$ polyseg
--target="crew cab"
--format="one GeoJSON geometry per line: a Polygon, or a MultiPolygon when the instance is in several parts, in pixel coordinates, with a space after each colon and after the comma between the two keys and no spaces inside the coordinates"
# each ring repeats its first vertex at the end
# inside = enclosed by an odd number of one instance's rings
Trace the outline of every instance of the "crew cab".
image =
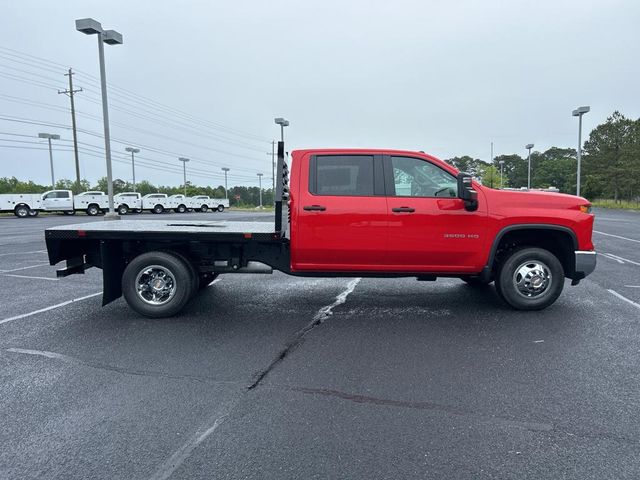
{"type": "Polygon", "coordinates": [[[344,149],[299,150],[292,152],[291,177],[284,159],[284,143],[278,144],[275,222],[202,221],[100,222],[48,228],[45,233],[50,264],[66,260],[66,268],[58,270],[59,277],[82,272],[93,266],[103,269],[103,305],[123,295],[132,309],[148,317],[174,316],[198,290],[222,273],[271,273],[274,269],[296,276],[331,277],[415,277],[419,280],[434,280],[439,277],[457,277],[475,287],[493,282],[499,297],[517,310],[538,310],[553,304],[562,291],[567,277],[575,286],[596,268],[596,255],[591,237],[594,219],[589,202],[584,198],[556,193],[495,190],[479,184],[468,175],[430,155],[413,151],[344,149]]]}

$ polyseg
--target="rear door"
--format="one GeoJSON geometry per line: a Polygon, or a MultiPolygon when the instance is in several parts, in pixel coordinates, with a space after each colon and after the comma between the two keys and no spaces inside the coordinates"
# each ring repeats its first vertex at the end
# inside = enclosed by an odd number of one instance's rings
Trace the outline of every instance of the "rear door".
{"type": "Polygon", "coordinates": [[[457,178],[436,164],[420,157],[384,155],[384,164],[388,196],[389,234],[389,248],[388,259],[398,271],[461,272],[477,272],[481,268],[486,219],[486,206],[483,199],[479,199],[479,209],[472,212],[466,211],[463,200],[457,198],[457,178]]]}
{"type": "Polygon", "coordinates": [[[384,179],[382,169],[382,156],[369,154],[329,154],[315,155],[307,154],[301,161],[299,194],[296,200],[296,231],[293,239],[292,258],[293,270],[340,271],[361,271],[380,270],[380,264],[385,262],[387,230],[387,207],[384,192],[384,179]]]}

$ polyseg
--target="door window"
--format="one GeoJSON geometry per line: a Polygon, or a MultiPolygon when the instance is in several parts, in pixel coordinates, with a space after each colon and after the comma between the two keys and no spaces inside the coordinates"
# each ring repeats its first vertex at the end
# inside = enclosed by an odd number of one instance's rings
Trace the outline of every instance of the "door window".
{"type": "Polygon", "coordinates": [[[317,156],[311,164],[310,191],[316,195],[335,196],[374,196],[374,156],[360,155],[336,155],[334,156],[317,156]]]}
{"type": "Polygon", "coordinates": [[[449,173],[433,164],[425,160],[409,157],[392,156],[391,161],[395,191],[395,196],[422,197],[457,197],[457,181],[455,177],[449,173]]]}

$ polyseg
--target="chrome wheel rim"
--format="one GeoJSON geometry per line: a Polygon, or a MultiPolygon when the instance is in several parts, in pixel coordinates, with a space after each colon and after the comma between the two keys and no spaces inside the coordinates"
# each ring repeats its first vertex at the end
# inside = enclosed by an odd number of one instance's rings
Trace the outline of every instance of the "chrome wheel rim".
{"type": "Polygon", "coordinates": [[[538,298],[544,295],[548,292],[552,282],[552,275],[548,266],[544,263],[538,260],[529,260],[519,265],[514,271],[513,282],[518,293],[525,298],[538,298]]]}
{"type": "Polygon", "coordinates": [[[135,284],[138,297],[146,303],[152,305],[163,305],[167,303],[174,297],[176,290],[176,282],[173,273],[165,267],[158,265],[152,265],[144,268],[137,274],[135,284]]]}

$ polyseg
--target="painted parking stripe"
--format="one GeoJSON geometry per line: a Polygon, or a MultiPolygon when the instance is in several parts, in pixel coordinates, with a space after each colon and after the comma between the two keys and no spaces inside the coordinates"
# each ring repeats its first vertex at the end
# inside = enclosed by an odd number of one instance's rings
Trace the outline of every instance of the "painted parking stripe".
{"type": "Polygon", "coordinates": [[[640,304],[637,303],[629,299],[615,291],[611,289],[608,289],[609,292],[618,298],[634,306],[639,309],[640,309],[640,304]]]}
{"type": "Polygon", "coordinates": [[[56,278],[45,277],[35,276],[30,276],[11,274],[0,274],[1,276],[8,277],[20,278],[31,279],[35,279],[51,281],[57,281],[60,279],[56,278]]]}
{"type": "Polygon", "coordinates": [[[41,313],[55,309],[77,302],[103,294],[102,292],[98,292],[92,294],[77,298],[44,308],[24,314],[19,315],[0,320],[0,324],[4,324],[12,321],[17,320],[35,315],[41,313]]]}
{"type": "Polygon", "coordinates": [[[594,230],[593,232],[599,234],[607,236],[625,240],[636,243],[640,243],[640,240],[628,238],[628,237],[621,236],[607,233],[599,231],[594,230]]]}
{"type": "Polygon", "coordinates": [[[24,270],[34,268],[45,266],[49,266],[49,263],[44,263],[42,264],[32,265],[30,266],[13,269],[5,270],[0,270],[0,273],[6,273],[24,270]]]}
{"type": "Polygon", "coordinates": [[[0,256],[19,255],[35,254],[40,253],[45,253],[48,251],[44,250],[39,250],[39,251],[19,252],[0,253],[0,256]]]}

